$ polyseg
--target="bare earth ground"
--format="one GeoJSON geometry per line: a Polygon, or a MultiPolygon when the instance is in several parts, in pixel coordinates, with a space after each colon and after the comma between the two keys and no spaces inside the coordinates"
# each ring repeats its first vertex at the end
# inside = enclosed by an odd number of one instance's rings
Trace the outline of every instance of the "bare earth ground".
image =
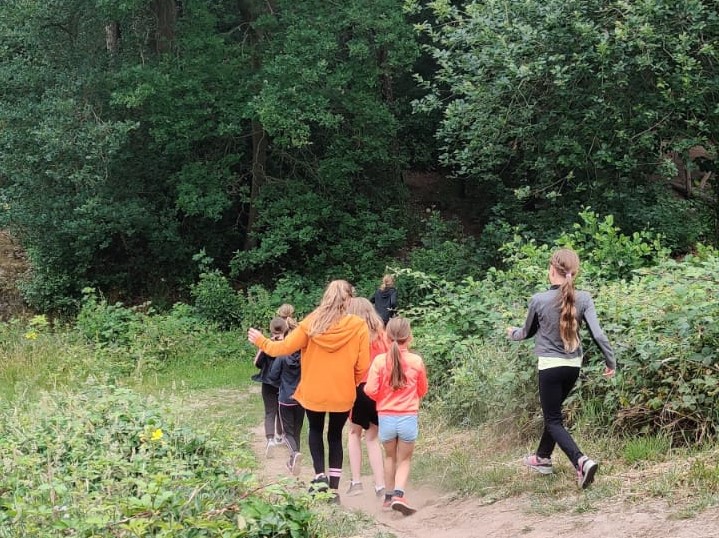
{"type": "MultiPolygon", "coordinates": [[[[363,479],[365,491],[362,495],[350,497],[341,494],[341,506],[347,510],[359,510],[372,517],[376,525],[353,538],[370,538],[382,533],[391,533],[400,538],[557,538],[566,537],[599,538],[719,538],[719,509],[710,509],[691,519],[671,519],[670,515],[676,509],[656,500],[625,505],[613,501],[599,511],[579,513],[554,513],[550,516],[538,514],[533,509],[528,498],[520,497],[487,504],[476,498],[459,498],[451,493],[435,491],[428,485],[411,485],[409,497],[419,511],[413,516],[405,517],[396,512],[383,512],[371,486],[373,480],[368,476],[363,479]]],[[[255,449],[267,480],[286,478],[290,475],[284,467],[288,452],[282,447],[275,448],[265,457],[263,427],[257,427],[255,449]]],[[[313,475],[309,454],[303,454],[303,467],[298,482],[298,487],[305,487],[313,475]]],[[[339,492],[345,492],[348,482],[348,474],[345,470],[339,492]]],[[[582,494],[577,492],[579,503],[582,494]]]]}

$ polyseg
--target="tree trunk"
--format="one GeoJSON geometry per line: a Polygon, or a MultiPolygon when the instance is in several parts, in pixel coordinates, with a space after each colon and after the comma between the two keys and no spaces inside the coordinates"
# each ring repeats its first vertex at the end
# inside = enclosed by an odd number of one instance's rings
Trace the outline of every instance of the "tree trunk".
{"type": "Polygon", "coordinates": [[[119,51],[120,31],[119,23],[116,21],[112,21],[105,26],[106,45],[106,49],[112,58],[116,57],[119,51]]]}
{"type": "MultiPolygon", "coordinates": [[[[244,245],[244,250],[248,250],[257,246],[257,242],[252,234],[258,215],[256,202],[266,181],[267,150],[269,141],[267,132],[258,118],[253,118],[251,122],[252,136],[252,179],[247,224],[244,245]]],[[[251,24],[261,15],[268,14],[275,14],[276,8],[274,0],[267,0],[263,2],[240,2],[240,9],[244,19],[251,24]]],[[[262,65],[261,53],[259,51],[259,46],[266,37],[262,31],[254,29],[251,32],[251,40],[255,48],[252,61],[254,71],[259,71],[262,65]]]]}
{"type": "Polygon", "coordinates": [[[244,244],[244,251],[256,247],[256,240],[252,235],[252,231],[257,218],[257,212],[256,201],[260,194],[262,188],[266,181],[266,166],[267,158],[268,136],[261,123],[256,120],[252,120],[252,148],[253,152],[252,163],[252,181],[250,197],[250,207],[248,217],[246,234],[244,244]]]}
{"type": "Polygon", "coordinates": [[[177,5],[175,0],[153,0],[152,7],[152,11],[155,17],[155,24],[156,22],[153,44],[155,52],[159,54],[165,53],[170,51],[174,40],[175,28],[177,20],[178,10],[177,5]]]}

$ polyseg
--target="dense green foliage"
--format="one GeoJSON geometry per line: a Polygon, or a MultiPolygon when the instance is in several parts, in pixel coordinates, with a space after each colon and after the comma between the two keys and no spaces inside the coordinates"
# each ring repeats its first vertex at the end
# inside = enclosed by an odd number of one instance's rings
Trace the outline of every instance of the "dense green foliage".
{"type": "MultiPolygon", "coordinates": [[[[719,372],[717,368],[719,293],[715,276],[719,266],[719,256],[715,250],[704,248],[680,262],[671,259],[652,234],[623,235],[607,217],[603,221],[586,211],[572,233],[557,238],[556,245],[573,247],[583,259],[579,285],[593,293],[600,320],[617,356],[619,367],[617,378],[609,381],[601,377],[603,358],[587,336],[585,346],[585,374],[577,392],[570,399],[571,417],[589,408],[595,412],[593,427],[613,429],[615,433],[626,432],[661,433],[686,443],[719,434],[719,420],[714,403],[719,385],[719,372]]],[[[406,313],[413,318],[417,345],[427,360],[432,382],[434,403],[455,421],[469,425],[512,418],[521,428],[532,423],[538,411],[531,345],[507,342],[504,331],[507,326],[522,324],[529,295],[546,287],[550,247],[519,238],[503,247],[506,269],[491,269],[483,279],[452,282],[406,269],[400,278],[422,298],[406,313]]]]}
{"type": "Polygon", "coordinates": [[[534,228],[542,240],[549,240],[572,219],[572,210],[588,203],[603,212],[611,212],[626,230],[654,229],[667,235],[673,250],[685,249],[714,229],[711,220],[716,207],[716,192],[704,191],[693,201],[675,198],[667,187],[678,171],[670,153],[681,155],[692,168],[699,165],[688,160],[690,146],[701,145],[716,159],[719,110],[716,106],[719,81],[719,6],[715,0],[678,2],[669,0],[617,1],[597,0],[459,1],[439,0],[424,2],[408,1],[428,42],[427,49],[438,65],[437,72],[423,78],[429,94],[417,103],[420,110],[442,111],[442,123],[437,135],[443,149],[442,162],[493,202],[494,211],[485,218],[499,217],[534,228]]]}
{"type": "Polygon", "coordinates": [[[394,94],[393,85],[407,76],[417,53],[413,32],[396,3],[385,0],[343,2],[340,6],[324,2],[260,1],[223,2],[158,0],[115,3],[97,0],[50,3],[9,0],[0,13],[0,175],[2,179],[3,219],[27,248],[34,274],[25,287],[25,298],[38,308],[71,308],[85,285],[130,296],[165,291],[171,296],[193,281],[197,272],[191,256],[203,249],[224,269],[253,280],[263,270],[266,281],[291,272],[310,274],[316,280],[331,274],[374,271],[405,238],[404,194],[399,171],[406,166],[404,147],[397,135],[403,115],[409,114],[408,99],[394,94]]]}
{"type": "Polygon", "coordinates": [[[55,393],[24,411],[3,410],[0,428],[3,449],[0,512],[0,526],[11,531],[13,537],[95,536],[100,537],[159,536],[188,537],[261,537],[266,536],[307,537],[311,518],[308,496],[290,495],[277,485],[257,494],[257,484],[251,472],[251,454],[237,445],[233,452],[225,439],[212,438],[170,422],[155,403],[129,390],[94,384],[72,394],[55,393]]]}
{"type": "Polygon", "coordinates": [[[517,231],[540,242],[550,242],[572,223],[573,215],[587,205],[613,218],[629,234],[642,230],[658,231],[672,252],[689,252],[696,240],[716,240],[716,178],[677,183],[678,164],[714,171],[719,115],[716,105],[719,18],[716,0],[626,2],[615,0],[530,1],[354,0],[339,3],[281,0],[130,0],[118,3],[104,0],[6,0],[0,14],[0,226],[10,228],[28,252],[33,272],[22,288],[26,300],[38,310],[76,311],[86,286],[130,304],[157,297],[166,306],[191,296],[210,318],[230,326],[241,323],[229,312],[244,303],[219,289],[228,286],[247,298],[254,284],[310,295],[329,278],[344,277],[364,287],[400,255],[412,268],[457,281],[503,262],[498,250],[517,231]],[[409,169],[438,169],[453,177],[480,237],[466,238],[460,225],[443,222],[438,214],[416,219],[402,178],[409,169]],[[224,306],[206,302],[213,286],[230,299],[224,306]],[[214,260],[212,266],[195,263],[198,256],[214,260]],[[702,158],[689,151],[700,146],[702,158]]]}

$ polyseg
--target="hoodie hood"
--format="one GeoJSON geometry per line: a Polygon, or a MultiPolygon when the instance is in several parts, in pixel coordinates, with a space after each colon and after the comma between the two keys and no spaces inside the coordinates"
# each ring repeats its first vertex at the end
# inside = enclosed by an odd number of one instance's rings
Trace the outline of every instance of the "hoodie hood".
{"type": "Polygon", "coordinates": [[[383,298],[389,298],[392,294],[396,292],[395,288],[387,288],[383,290],[378,290],[379,296],[383,298]]]}
{"type": "MultiPolygon", "coordinates": [[[[319,346],[327,351],[332,353],[338,350],[354,338],[358,328],[366,324],[364,320],[354,315],[349,314],[344,316],[336,323],[323,333],[312,336],[311,339],[319,346]]],[[[301,322],[304,330],[309,334],[312,315],[301,322]]]]}

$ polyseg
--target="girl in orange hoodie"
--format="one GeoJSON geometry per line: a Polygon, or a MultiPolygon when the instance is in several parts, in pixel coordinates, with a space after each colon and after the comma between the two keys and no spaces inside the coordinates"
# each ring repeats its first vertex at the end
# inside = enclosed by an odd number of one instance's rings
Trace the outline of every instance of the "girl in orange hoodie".
{"type": "Polygon", "coordinates": [[[254,328],[248,329],[248,340],[266,353],[277,356],[301,350],[301,375],[294,397],[306,410],[309,426],[309,447],[316,475],[313,481],[313,490],[326,490],[329,486],[333,491],[333,498],[338,502],[340,497],[336,492],[339,486],[343,462],[342,431],[356,397],[356,387],[363,379],[369,366],[369,332],[364,319],[346,313],[353,294],[353,287],[345,280],[334,280],[327,286],[319,306],[281,341],[271,341],[254,328]],[[329,479],[325,473],[325,455],[323,435],[326,414],[330,417],[327,431],[329,479]]]}
{"type": "Polygon", "coordinates": [[[428,386],[426,371],[422,358],[408,350],[412,337],[408,319],[401,317],[390,318],[386,328],[386,336],[391,343],[389,353],[378,356],[372,363],[364,390],[368,396],[376,401],[379,420],[379,437],[385,449],[385,499],[382,508],[390,508],[409,516],[416,511],[404,496],[406,486],[410,472],[411,460],[418,431],[418,411],[421,398],[427,393],[428,386]]]}

